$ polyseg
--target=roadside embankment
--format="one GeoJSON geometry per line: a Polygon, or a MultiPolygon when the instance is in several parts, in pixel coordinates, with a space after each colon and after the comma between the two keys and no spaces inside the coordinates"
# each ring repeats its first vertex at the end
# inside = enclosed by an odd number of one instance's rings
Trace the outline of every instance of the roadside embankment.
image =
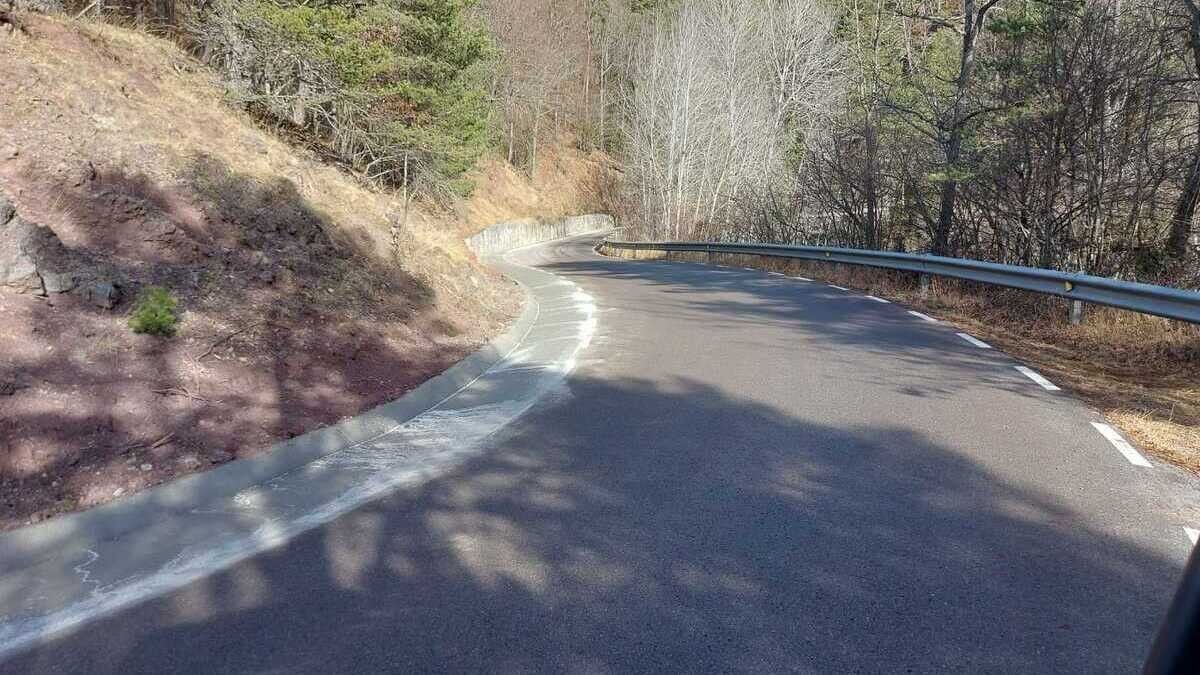
{"type": "Polygon", "coordinates": [[[462,239],[493,222],[539,212],[551,217],[585,210],[586,181],[601,173],[606,161],[596,153],[552,146],[536,181],[494,160],[484,160],[471,175],[477,187],[470,199],[449,205],[418,197],[410,203],[269,130],[230,102],[218,76],[169,41],[111,24],[23,13],[19,30],[0,30],[0,196],[6,197],[0,232],[0,477],[0,531],[103,504],[165,482],[262,453],[274,445],[394,400],[473,352],[507,327],[520,310],[523,296],[517,286],[477,260],[462,239]]]}

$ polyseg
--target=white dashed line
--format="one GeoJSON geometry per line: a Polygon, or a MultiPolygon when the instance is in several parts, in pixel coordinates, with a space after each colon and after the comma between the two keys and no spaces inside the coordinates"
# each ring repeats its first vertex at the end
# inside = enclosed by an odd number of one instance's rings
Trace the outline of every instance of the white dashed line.
{"type": "Polygon", "coordinates": [[[865,298],[870,300],[884,304],[890,304],[890,301],[876,296],[870,295],[866,295],[865,298]]]}
{"type": "Polygon", "coordinates": [[[766,272],[770,275],[777,276],[787,276],[781,272],[771,271],[766,272]]]}
{"type": "Polygon", "coordinates": [[[1092,422],[1092,426],[1102,435],[1132,464],[1137,466],[1150,468],[1151,464],[1126,441],[1117,431],[1107,424],[1092,422]]]}
{"type": "Polygon", "coordinates": [[[1197,544],[1200,540],[1200,530],[1194,529],[1195,528],[1183,527],[1186,535],[1193,545],[1197,544]]]}
{"type": "Polygon", "coordinates": [[[799,281],[810,282],[813,280],[811,279],[806,277],[800,276],[796,276],[791,278],[799,281]]]}
{"type": "Polygon", "coordinates": [[[932,317],[917,311],[909,310],[908,313],[925,321],[933,323],[938,323],[938,320],[932,317]]]}
{"type": "Polygon", "coordinates": [[[1043,376],[1030,368],[1023,366],[1015,366],[1015,369],[1048,391],[1060,391],[1059,387],[1055,385],[1043,376]]]}
{"type": "Polygon", "coordinates": [[[839,290],[844,291],[848,291],[849,289],[839,286],[833,284],[829,284],[828,283],[829,287],[839,290]]]}
{"type": "Polygon", "coordinates": [[[969,343],[977,347],[985,349],[991,349],[992,346],[966,333],[957,333],[958,336],[969,343]]]}

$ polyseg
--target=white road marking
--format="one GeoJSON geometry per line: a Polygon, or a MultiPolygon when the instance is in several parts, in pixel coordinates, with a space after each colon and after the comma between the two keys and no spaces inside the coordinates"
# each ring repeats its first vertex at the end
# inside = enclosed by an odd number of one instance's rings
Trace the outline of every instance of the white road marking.
{"type": "Polygon", "coordinates": [[[1025,366],[1015,366],[1015,369],[1048,391],[1060,391],[1059,387],[1055,385],[1039,373],[1025,366]]]}
{"type": "Polygon", "coordinates": [[[992,346],[966,333],[960,333],[962,332],[956,334],[964,340],[977,347],[985,349],[991,349],[992,346]]]}
{"type": "Polygon", "coordinates": [[[928,322],[934,323],[938,323],[938,320],[932,317],[917,311],[909,310],[908,313],[921,319],[928,322]]]}
{"type": "Polygon", "coordinates": [[[1185,533],[1193,545],[1197,544],[1200,540],[1200,530],[1194,529],[1195,528],[1183,527],[1185,533]]]}
{"type": "Polygon", "coordinates": [[[786,275],[780,272],[772,271],[768,271],[768,274],[775,276],[786,276],[786,275]]]}
{"type": "Polygon", "coordinates": [[[806,282],[810,282],[813,280],[811,279],[806,277],[800,276],[796,276],[791,278],[793,278],[793,279],[806,282]]]}
{"type": "Polygon", "coordinates": [[[839,286],[832,284],[828,284],[830,287],[839,290],[843,291],[847,291],[850,289],[839,286]]]}
{"type": "Polygon", "coordinates": [[[1148,468],[1152,466],[1138,451],[1131,446],[1117,431],[1107,424],[1092,422],[1092,426],[1102,435],[1133,465],[1148,468]]]}
{"type": "Polygon", "coordinates": [[[866,295],[865,298],[884,304],[890,304],[890,301],[876,296],[870,295],[866,295]]]}

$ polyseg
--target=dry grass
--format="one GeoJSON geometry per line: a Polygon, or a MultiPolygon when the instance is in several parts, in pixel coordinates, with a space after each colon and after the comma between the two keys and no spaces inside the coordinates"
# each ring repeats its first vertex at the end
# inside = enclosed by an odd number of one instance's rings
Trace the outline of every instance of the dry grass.
{"type": "Polygon", "coordinates": [[[23,218],[47,226],[70,249],[88,260],[79,270],[117,281],[129,290],[163,284],[178,298],[184,313],[176,335],[167,341],[131,333],[124,321],[130,302],[106,312],[75,294],[39,299],[0,289],[0,387],[21,388],[0,397],[0,529],[27,524],[66,511],[92,506],[178,476],[267,449],[272,444],[391,400],[448,366],[502,329],[520,309],[521,291],[473,258],[462,236],[500,219],[575,211],[590,193],[587,183],[606,163],[570,148],[552,149],[536,184],[496,162],[484,162],[475,176],[481,187],[470,201],[448,206],[416,201],[393,244],[393,228],[404,211],[402,198],[289,143],[225,100],[222,85],[209,71],[168,41],[114,25],[28,14],[24,32],[0,33],[0,186],[23,218]]]}
{"type": "MultiPolygon", "coordinates": [[[[213,75],[166,40],[108,24],[31,16],[27,23],[29,35],[15,34],[0,43],[0,57],[6,64],[6,88],[0,83],[0,143],[21,150],[21,164],[42,169],[91,161],[103,169],[141,176],[158,185],[187,184],[188,170],[200,157],[236,169],[239,174],[264,183],[284,180],[294,185],[299,196],[338,225],[338,237],[382,258],[390,245],[389,221],[399,210],[396,194],[371,189],[356,178],[260,128],[248,115],[223,103],[224,90],[213,75]]],[[[458,236],[455,216],[430,209],[416,209],[411,220],[412,265],[426,264],[428,269],[414,270],[434,285],[455,285],[452,277],[462,276],[459,263],[469,257],[458,236]]]]}
{"type": "MultiPolygon", "coordinates": [[[[214,75],[165,39],[103,23],[30,15],[26,24],[29,32],[0,39],[0,57],[6,71],[0,87],[0,147],[20,149],[22,166],[72,167],[89,160],[104,169],[142,176],[159,185],[186,184],[188,168],[201,156],[264,183],[285,180],[294,185],[299,196],[334,223],[341,238],[382,258],[390,257],[391,224],[403,211],[400,194],[371,188],[356,177],[262,128],[250,115],[222,103],[225,91],[214,75]]],[[[488,276],[486,270],[463,271],[473,264],[462,238],[501,220],[531,217],[549,218],[596,210],[598,182],[612,171],[612,160],[602,153],[578,151],[572,138],[565,136],[546,146],[535,181],[501,161],[485,158],[469,176],[476,186],[471,198],[449,208],[418,200],[410,210],[401,263],[406,271],[465,306],[492,300],[508,305],[507,299],[481,297],[471,275],[488,276]]]]}
{"type": "Polygon", "coordinates": [[[585,152],[577,148],[577,138],[564,134],[541,153],[536,177],[533,181],[522,171],[494,158],[484,159],[470,175],[475,187],[471,197],[460,210],[462,226],[458,233],[465,238],[496,222],[527,218],[552,219],[584,213],[604,211],[603,190],[614,172],[614,162],[607,154],[597,151],[585,152]]]}
{"type": "Polygon", "coordinates": [[[707,256],[703,254],[664,254],[644,251],[627,256],[645,259],[675,259],[750,267],[810,277],[891,299],[966,329],[1035,368],[1103,414],[1146,452],[1192,471],[1200,472],[1200,326],[1115,309],[1089,306],[1080,326],[1068,322],[1068,300],[935,277],[927,297],[922,298],[915,275],[860,267],[744,256],[707,256]]]}

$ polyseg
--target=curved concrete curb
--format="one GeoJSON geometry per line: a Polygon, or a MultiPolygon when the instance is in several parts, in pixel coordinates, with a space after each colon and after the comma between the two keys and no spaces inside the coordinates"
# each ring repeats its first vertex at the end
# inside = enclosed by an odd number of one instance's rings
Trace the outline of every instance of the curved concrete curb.
{"type": "Polygon", "coordinates": [[[369,440],[428,410],[472,382],[509,352],[527,334],[537,315],[537,306],[527,296],[523,312],[506,332],[458,363],[398,399],[356,416],[279,443],[260,456],[232,461],[206,472],[191,475],[129,496],[89,510],[65,515],[39,524],[0,534],[0,571],[33,565],[60,552],[65,545],[82,546],[115,538],[163,518],[165,513],[190,511],[200,505],[235,494],[247,487],[259,484],[332,453],[369,440]]]}
{"type": "Polygon", "coordinates": [[[500,260],[492,263],[526,288],[527,302],[521,317],[502,337],[402,398],[339,424],[289,440],[262,457],[239,461],[94,509],[0,536],[0,658],[99,617],[182,586],[273,547],[401,487],[419,484],[484,451],[489,436],[524,412],[565,377],[597,327],[593,300],[573,283],[541,271],[500,260]]]}

